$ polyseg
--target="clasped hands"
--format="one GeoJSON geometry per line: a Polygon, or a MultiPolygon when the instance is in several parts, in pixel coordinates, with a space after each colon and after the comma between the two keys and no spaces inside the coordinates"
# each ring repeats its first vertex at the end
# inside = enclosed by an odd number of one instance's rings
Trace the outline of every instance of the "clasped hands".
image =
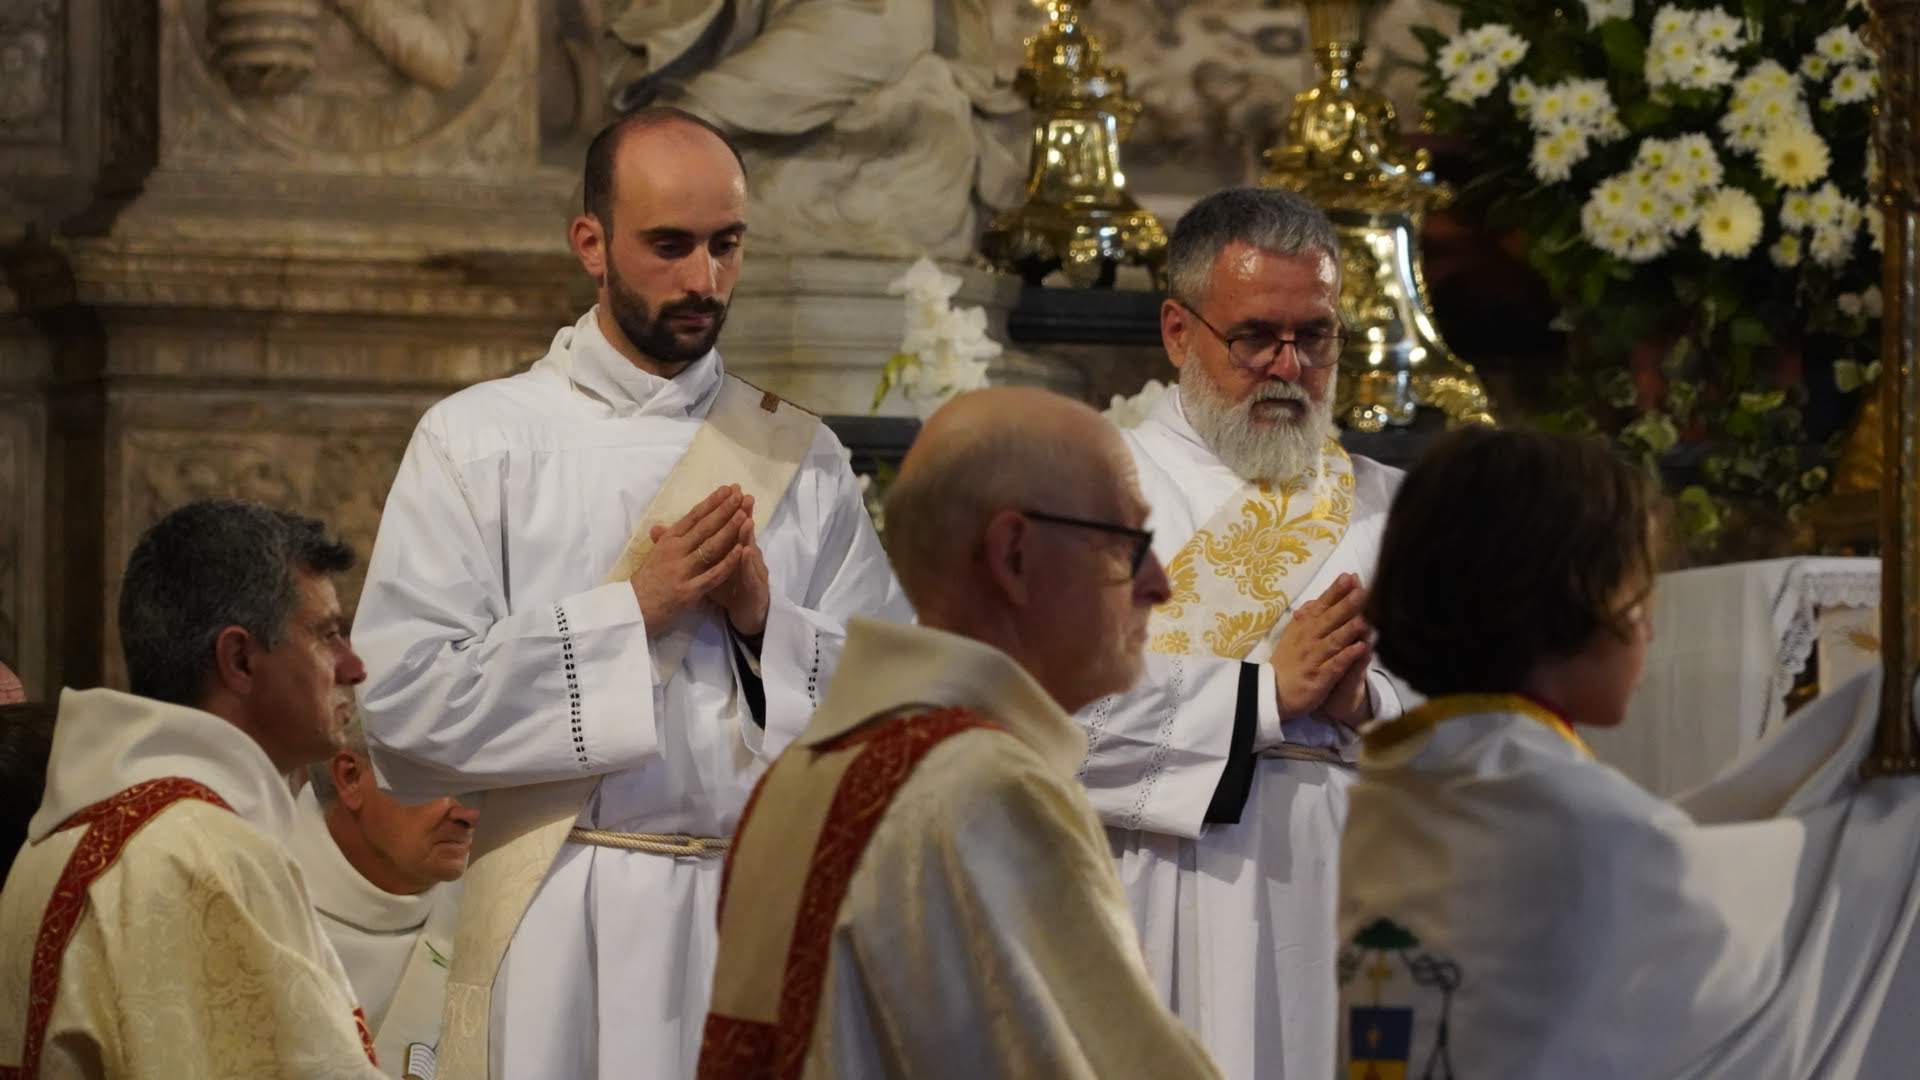
{"type": "Polygon", "coordinates": [[[687,611],[708,600],[724,613],[735,633],[755,642],[764,633],[770,602],[769,574],[765,560],[756,543],[752,518],[753,498],[736,485],[725,485],[717,489],[670,526],[654,525],[649,535],[654,545],[629,579],[650,635],[657,636],[687,611]]]}
{"type": "Polygon", "coordinates": [[[1363,617],[1367,594],[1355,574],[1343,574],[1320,596],[1300,606],[1282,631],[1271,657],[1281,717],[1318,716],[1352,730],[1372,718],[1365,674],[1372,654],[1371,629],[1363,617]]]}

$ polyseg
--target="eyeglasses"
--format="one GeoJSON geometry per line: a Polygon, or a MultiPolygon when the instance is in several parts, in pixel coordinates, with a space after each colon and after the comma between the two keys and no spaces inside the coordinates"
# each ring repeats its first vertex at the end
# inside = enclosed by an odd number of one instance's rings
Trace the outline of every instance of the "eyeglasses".
{"type": "Polygon", "coordinates": [[[1192,307],[1180,301],[1175,301],[1226,346],[1230,362],[1238,369],[1256,371],[1271,366],[1278,358],[1283,346],[1292,345],[1301,367],[1318,369],[1334,365],[1339,359],[1345,335],[1341,330],[1323,331],[1313,330],[1297,331],[1284,337],[1269,330],[1256,330],[1230,337],[1218,330],[1192,307]]]}
{"type": "Polygon", "coordinates": [[[1025,516],[1038,522],[1092,530],[1129,538],[1132,542],[1129,579],[1137,577],[1151,549],[1153,533],[1147,530],[1030,510],[1020,511],[1025,516]]]}

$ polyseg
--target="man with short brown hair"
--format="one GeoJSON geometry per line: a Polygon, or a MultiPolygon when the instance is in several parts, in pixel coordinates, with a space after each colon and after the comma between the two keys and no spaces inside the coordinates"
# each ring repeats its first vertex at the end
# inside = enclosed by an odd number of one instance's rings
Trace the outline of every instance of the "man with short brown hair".
{"type": "Polygon", "coordinates": [[[728,836],[763,765],[801,731],[840,652],[849,615],[908,616],[838,441],[816,418],[729,375],[715,344],[725,321],[748,235],[746,183],[738,157],[719,133],[687,114],[656,107],[624,117],[596,139],[587,156],[584,209],[568,236],[599,300],[528,372],[471,387],[430,408],[419,424],[388,497],[355,628],[372,672],[363,697],[374,764],[384,785],[406,799],[483,792],[484,803],[462,902],[440,1058],[441,1077],[684,1077],[696,1059],[714,952],[713,906],[728,836]]]}

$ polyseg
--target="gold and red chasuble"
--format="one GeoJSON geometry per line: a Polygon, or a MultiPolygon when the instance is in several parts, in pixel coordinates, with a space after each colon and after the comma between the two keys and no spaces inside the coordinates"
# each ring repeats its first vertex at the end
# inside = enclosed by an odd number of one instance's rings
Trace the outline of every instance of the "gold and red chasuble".
{"type": "Polygon", "coordinates": [[[949,708],[871,723],[816,747],[795,747],[775,762],[756,788],[745,809],[725,871],[719,905],[721,947],[698,1066],[699,1080],[784,1080],[801,1076],[813,1034],[828,966],[832,929],[861,857],[892,800],[927,753],[951,736],[978,728],[1001,729],[967,709],[949,708]],[[779,829],[756,834],[754,816],[764,797],[780,810],[779,829]],[[729,922],[727,900],[737,885],[756,909],[729,922]],[[784,955],[783,965],[763,960],[784,955]],[[811,835],[811,845],[795,842],[811,835]]]}

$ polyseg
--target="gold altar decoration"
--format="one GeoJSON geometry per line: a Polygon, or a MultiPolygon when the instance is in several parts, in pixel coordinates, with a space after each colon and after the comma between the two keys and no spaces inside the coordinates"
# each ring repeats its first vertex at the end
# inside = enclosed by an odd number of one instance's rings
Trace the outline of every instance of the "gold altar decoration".
{"type": "Polygon", "coordinates": [[[1159,221],[1132,198],[1120,160],[1120,145],[1128,137],[1141,105],[1128,97],[1125,72],[1104,65],[1101,47],[1080,24],[1087,0],[1034,0],[1047,14],[1047,26],[1026,41],[1026,61],[1016,79],[1016,89],[1028,97],[1035,115],[1026,202],[998,216],[982,236],[981,253],[999,271],[1021,275],[1034,285],[1058,267],[1076,287],[1111,286],[1119,264],[1145,265],[1163,285],[1166,235],[1159,221]]]}
{"type": "Polygon", "coordinates": [[[1884,456],[1880,487],[1882,576],[1881,637],[1884,675],[1880,717],[1874,745],[1862,769],[1865,776],[1920,774],[1920,751],[1912,713],[1915,681],[1920,675],[1920,230],[1920,145],[1916,145],[1915,117],[1920,108],[1920,0],[1869,0],[1873,35],[1878,51],[1882,90],[1875,116],[1874,145],[1880,168],[1878,202],[1883,218],[1883,327],[1880,386],[1884,456]]]}
{"type": "Polygon", "coordinates": [[[1355,82],[1367,20],[1380,0],[1306,0],[1310,35],[1321,72],[1320,83],[1295,96],[1286,142],[1267,151],[1262,185],[1295,190],[1318,203],[1330,216],[1341,239],[1342,307],[1350,335],[1342,358],[1339,411],[1349,427],[1367,432],[1411,424],[1421,405],[1440,409],[1453,424],[1494,424],[1489,398],[1472,367],[1455,356],[1442,339],[1428,301],[1418,246],[1418,231],[1427,211],[1447,206],[1452,193],[1431,175],[1425,150],[1404,151],[1398,144],[1396,110],[1382,94],[1355,82]]]}

